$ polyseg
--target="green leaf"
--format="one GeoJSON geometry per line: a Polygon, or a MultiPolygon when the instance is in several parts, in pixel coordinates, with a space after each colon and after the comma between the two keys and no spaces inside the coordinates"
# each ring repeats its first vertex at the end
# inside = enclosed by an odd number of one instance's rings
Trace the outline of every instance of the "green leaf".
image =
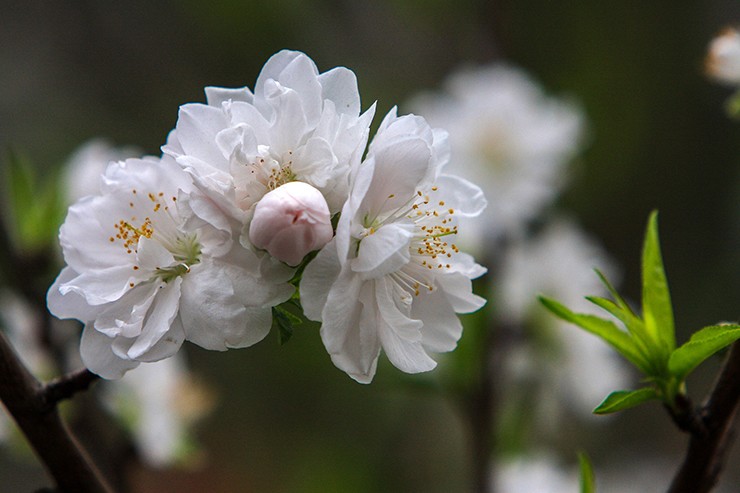
{"type": "Polygon", "coordinates": [[[619,329],[615,324],[611,322],[592,315],[574,313],[563,305],[551,299],[541,296],[538,298],[542,304],[553,313],[562,319],[574,324],[591,333],[601,338],[609,344],[624,357],[643,372],[651,375],[649,363],[641,354],[631,337],[625,332],[619,329]]]}
{"type": "Polygon", "coordinates": [[[652,387],[647,387],[632,391],[616,391],[609,394],[603,402],[593,410],[593,414],[608,414],[631,408],[650,400],[659,399],[656,389],[652,387]]]}
{"type": "Polygon", "coordinates": [[[668,369],[679,381],[683,381],[689,373],[701,363],[721,349],[740,339],[740,325],[732,324],[721,324],[703,328],[692,335],[690,340],[675,350],[670,356],[668,363],[668,369]]]}
{"type": "Polygon", "coordinates": [[[643,281],[642,292],[643,318],[646,330],[652,339],[664,347],[667,356],[675,347],[675,334],[673,314],[670,295],[666,278],[660,249],[658,233],[657,211],[653,211],[650,216],[648,224],[643,248],[642,265],[642,275],[643,281]]]}
{"type": "Polygon", "coordinates": [[[579,453],[580,487],[580,493],[596,493],[596,485],[594,471],[590,460],[585,453],[579,453]]]}
{"type": "Polygon", "coordinates": [[[632,336],[632,340],[639,351],[645,360],[649,360],[652,353],[650,349],[652,345],[652,341],[647,336],[642,320],[629,310],[625,310],[622,306],[617,304],[610,300],[595,296],[587,296],[586,299],[603,309],[617,318],[626,326],[632,336]]]}
{"type": "Polygon", "coordinates": [[[285,344],[292,337],[295,327],[303,323],[302,319],[284,308],[278,306],[272,308],[273,320],[273,326],[277,328],[278,332],[278,340],[281,345],[285,344]]]}

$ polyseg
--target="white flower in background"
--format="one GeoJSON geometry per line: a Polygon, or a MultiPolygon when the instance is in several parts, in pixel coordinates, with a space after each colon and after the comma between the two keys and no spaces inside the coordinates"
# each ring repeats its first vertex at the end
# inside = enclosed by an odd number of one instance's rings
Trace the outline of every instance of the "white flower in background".
{"type": "Polygon", "coordinates": [[[706,60],[706,69],[709,75],[722,82],[734,85],[740,85],[740,32],[733,28],[727,28],[711,42],[706,60]]]}
{"type": "Polygon", "coordinates": [[[107,140],[96,138],[83,144],[70,156],[65,165],[65,173],[64,177],[65,193],[68,203],[72,203],[85,196],[100,194],[101,177],[110,162],[123,160],[143,155],[140,151],[132,147],[114,147],[107,140]]]}
{"type": "Polygon", "coordinates": [[[547,97],[539,86],[522,71],[511,67],[493,65],[452,74],[446,83],[446,93],[438,95],[423,95],[411,103],[413,110],[424,116],[432,125],[444,128],[449,132],[452,155],[450,170],[477,184],[486,191],[488,206],[481,216],[460,223],[466,230],[466,244],[477,250],[485,248],[484,242],[496,239],[503,234],[516,234],[522,232],[527,221],[532,219],[558,195],[567,175],[565,165],[574,155],[581,145],[584,124],[581,112],[573,104],[547,97]]]}
{"type": "MultiPolygon", "coordinates": [[[[54,365],[48,353],[44,351],[41,344],[40,321],[38,314],[34,312],[23,298],[12,292],[2,289],[0,293],[0,330],[4,333],[23,363],[34,376],[44,379],[48,378],[54,374],[54,365]]],[[[11,432],[15,426],[11,416],[5,412],[5,408],[0,404],[0,443],[6,443],[11,437],[11,432]]]]}
{"type": "Polygon", "coordinates": [[[2,290],[0,294],[0,325],[9,341],[28,370],[37,378],[43,380],[51,378],[56,372],[55,364],[50,355],[44,348],[42,342],[41,323],[40,314],[36,313],[24,298],[10,291],[2,290]]]}
{"type": "MultiPolygon", "coordinates": [[[[592,268],[597,268],[614,280],[614,269],[605,252],[572,223],[563,219],[552,221],[535,237],[512,244],[503,262],[496,282],[494,295],[498,302],[496,314],[506,323],[518,326],[532,325],[536,330],[555,331],[549,338],[545,333],[545,340],[554,341],[555,346],[543,348],[554,353],[554,357],[550,359],[528,354],[511,358],[519,364],[518,372],[522,374],[529,372],[546,376],[551,393],[542,399],[544,406],[548,398],[569,402],[574,409],[588,414],[610,392],[630,385],[629,373],[612,349],[598,338],[553,317],[540,304],[536,296],[543,294],[554,298],[576,311],[604,315],[601,310],[585,300],[585,296],[604,294],[604,288],[592,268]],[[550,362],[547,370],[532,368],[533,363],[550,362]]],[[[527,352],[539,348],[527,348],[527,352]]]]}
{"type": "Polygon", "coordinates": [[[323,194],[332,214],[339,211],[347,198],[350,168],[358,164],[364,151],[375,106],[360,116],[360,100],[355,73],[341,66],[320,74],[312,60],[303,53],[291,51],[281,51],[269,59],[256,81],[254,92],[247,89],[206,88],[208,104],[188,104],[181,107],[176,128],[162,149],[193,175],[196,182],[223,209],[245,225],[241,242],[248,244],[248,224],[255,205],[265,194],[290,181],[306,182],[323,194]]]}
{"type": "Polygon", "coordinates": [[[47,300],[51,312],[59,318],[74,318],[86,323],[81,342],[81,356],[87,368],[105,378],[114,379],[142,362],[156,361],[173,355],[186,339],[207,349],[221,350],[252,345],[267,335],[271,325],[271,307],[289,298],[293,290],[282,278],[270,279],[261,278],[258,262],[251,253],[232,241],[234,227],[211,201],[197,192],[188,174],[167,157],[129,160],[110,164],[104,176],[100,195],[86,197],[71,206],[60,232],[60,242],[67,265],[49,290],[47,300]]]}
{"type": "Polygon", "coordinates": [[[579,491],[579,480],[577,472],[573,470],[567,471],[560,467],[554,459],[546,454],[529,457],[522,457],[512,460],[503,461],[497,465],[494,490],[507,493],[573,493],[579,491]]]}
{"type": "Polygon", "coordinates": [[[121,379],[107,384],[103,389],[102,398],[104,405],[128,428],[144,462],[154,467],[164,467],[180,463],[188,459],[188,452],[192,452],[189,431],[196,420],[202,417],[211,408],[212,400],[201,386],[188,374],[182,352],[173,357],[154,363],[145,363],[130,371],[121,379]]]}
{"type": "Polygon", "coordinates": [[[322,194],[315,188],[303,182],[289,182],[269,192],[257,203],[249,231],[249,239],[258,248],[265,249],[276,258],[292,266],[297,266],[307,253],[320,249],[334,236],[328,206],[322,194]]]}
{"type": "Polygon", "coordinates": [[[381,347],[395,367],[405,372],[414,373],[431,370],[437,364],[426,352],[444,352],[454,349],[463,328],[456,314],[477,311],[486,301],[472,293],[471,280],[486,272],[469,255],[458,252],[456,217],[477,214],[486,206],[481,189],[463,179],[440,173],[448,157],[445,134],[431,129],[422,118],[411,115],[398,117],[394,108],[384,119],[371,145],[366,159],[356,171],[350,196],[342,211],[335,237],[306,268],[300,286],[302,303],[306,317],[322,322],[321,336],[334,364],[360,383],[372,381],[381,347]]]}

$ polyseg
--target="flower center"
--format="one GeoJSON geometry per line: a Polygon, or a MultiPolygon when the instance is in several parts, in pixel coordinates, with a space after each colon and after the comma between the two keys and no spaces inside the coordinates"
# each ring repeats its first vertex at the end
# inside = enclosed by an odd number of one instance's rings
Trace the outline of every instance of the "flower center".
{"type": "MultiPolygon", "coordinates": [[[[411,261],[390,276],[402,290],[397,291],[403,303],[410,303],[408,292],[418,296],[423,290],[434,291],[434,276],[436,272],[451,270],[452,256],[460,252],[457,245],[446,240],[448,236],[457,235],[458,229],[453,220],[454,209],[447,206],[443,200],[436,200],[432,198],[438,191],[438,186],[433,186],[427,192],[417,191],[411,199],[397,209],[393,210],[384,218],[366,216],[359,237],[359,241],[372,234],[384,224],[402,220],[411,221],[414,225],[414,232],[409,245],[411,261]]],[[[390,194],[386,200],[394,199],[396,194],[390,194]]]]}
{"type": "MultiPolygon", "coordinates": [[[[109,237],[109,241],[114,244],[120,244],[125,250],[127,254],[136,256],[141,238],[153,239],[166,249],[172,254],[174,261],[171,265],[154,267],[151,279],[159,278],[166,282],[170,281],[189,272],[191,266],[200,262],[201,248],[197,234],[183,234],[177,226],[181,223],[172,213],[170,207],[176,208],[177,197],[173,196],[168,199],[163,192],[142,194],[132,188],[129,206],[133,214],[126,219],[120,219],[114,226],[114,235],[109,237]],[[140,212],[146,214],[143,220],[136,217],[135,212],[140,212]]],[[[142,268],[135,259],[132,270],[138,271],[142,268]]],[[[130,281],[129,285],[132,289],[136,283],[130,281]]]]}
{"type": "Polygon", "coordinates": [[[243,210],[248,210],[267,193],[285,184],[295,180],[296,176],[292,169],[293,159],[293,152],[289,151],[276,159],[272,154],[268,146],[258,146],[259,154],[245,164],[233,168],[238,201],[240,206],[243,210]]]}

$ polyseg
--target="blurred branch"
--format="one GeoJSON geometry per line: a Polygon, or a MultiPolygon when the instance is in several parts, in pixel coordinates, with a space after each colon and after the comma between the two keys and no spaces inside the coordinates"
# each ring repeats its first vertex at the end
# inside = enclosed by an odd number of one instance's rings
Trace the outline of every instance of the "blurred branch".
{"type": "MultiPolygon", "coordinates": [[[[740,402],[740,343],[734,343],[730,351],[729,355],[711,393],[703,405],[689,414],[682,413],[673,416],[679,427],[690,434],[689,445],[684,461],[670,486],[669,493],[705,493],[711,491],[718,479],[733,438],[733,424],[740,402]]],[[[690,404],[686,403],[683,409],[690,409],[690,404]]]]}
{"type": "Polygon", "coordinates": [[[58,401],[89,385],[93,379],[84,372],[79,372],[70,377],[64,377],[44,387],[23,365],[9,343],[4,334],[0,333],[0,398],[26,437],[50,475],[54,478],[59,491],[81,493],[107,493],[112,491],[82,448],[62,422],[56,405],[58,401]]]}

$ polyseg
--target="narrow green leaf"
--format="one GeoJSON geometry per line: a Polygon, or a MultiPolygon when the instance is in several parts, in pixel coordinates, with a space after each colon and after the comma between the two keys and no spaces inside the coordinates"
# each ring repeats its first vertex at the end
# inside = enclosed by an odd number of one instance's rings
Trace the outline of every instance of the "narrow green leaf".
{"type": "Polygon", "coordinates": [[[644,388],[632,391],[616,391],[609,394],[603,402],[593,410],[593,414],[608,414],[631,408],[650,400],[659,399],[656,389],[652,387],[644,387],[644,388]]]}
{"type": "Polygon", "coordinates": [[[579,453],[580,487],[580,493],[596,493],[596,485],[594,471],[590,460],[585,453],[579,453]]]}
{"type": "Polygon", "coordinates": [[[675,332],[673,314],[670,295],[661,254],[658,234],[657,211],[653,211],[650,216],[648,224],[643,248],[642,265],[642,297],[643,319],[647,333],[656,341],[660,343],[669,353],[675,349],[675,332]]]}
{"type": "Polygon", "coordinates": [[[652,341],[647,336],[642,320],[630,311],[626,310],[612,301],[604,298],[589,295],[586,299],[603,309],[617,318],[626,326],[631,335],[636,347],[647,361],[652,353],[650,349],[652,341]]]}
{"type": "Polygon", "coordinates": [[[668,363],[669,371],[681,381],[685,379],[687,375],[701,363],[721,349],[740,339],[740,325],[732,324],[721,324],[703,328],[692,335],[690,340],[675,350],[670,356],[668,363]]]}
{"type": "Polygon", "coordinates": [[[651,375],[649,362],[641,355],[639,350],[630,336],[625,332],[621,330],[612,322],[592,315],[574,313],[563,305],[554,300],[541,296],[538,298],[544,306],[557,316],[564,320],[574,324],[591,333],[601,338],[609,344],[624,357],[643,372],[651,375]]]}

